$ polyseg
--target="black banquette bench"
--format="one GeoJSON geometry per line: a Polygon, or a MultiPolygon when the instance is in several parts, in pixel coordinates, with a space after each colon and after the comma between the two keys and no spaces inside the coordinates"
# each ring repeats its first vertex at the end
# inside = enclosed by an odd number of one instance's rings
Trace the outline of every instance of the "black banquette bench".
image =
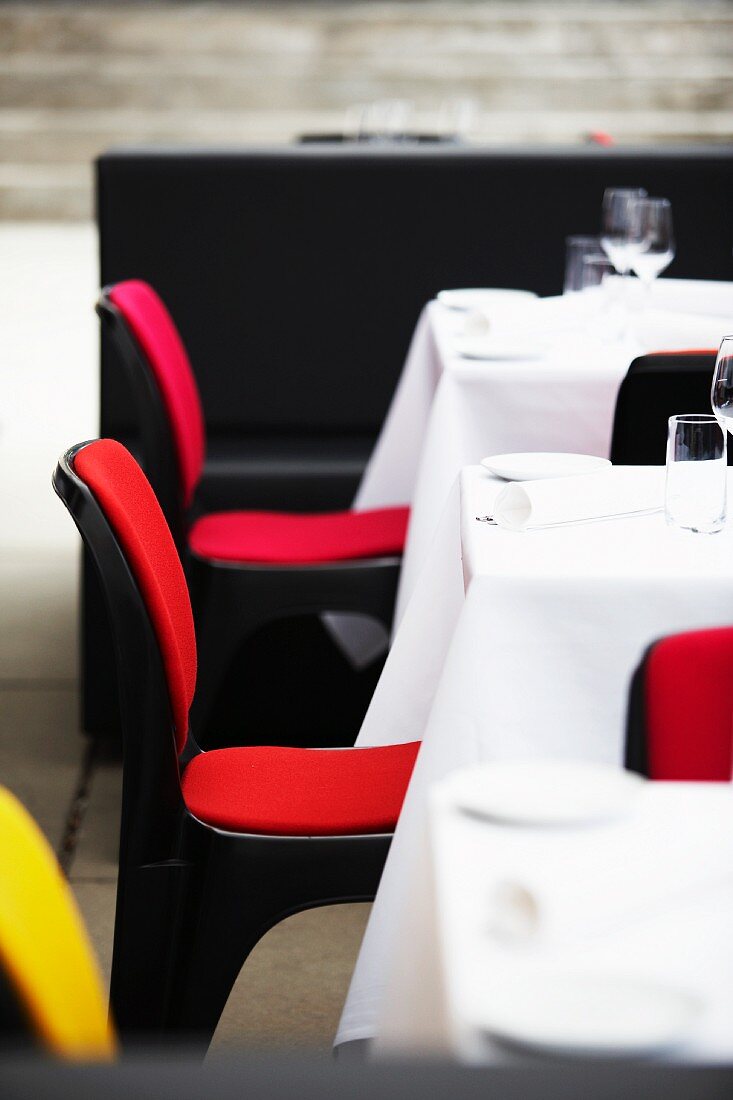
{"type": "MultiPolygon", "coordinates": [[[[203,398],[210,445],[203,496],[209,507],[334,508],[348,506],[387,408],[421,307],[440,288],[454,286],[517,286],[548,294],[561,292],[565,235],[597,232],[602,193],[606,186],[640,185],[673,201],[678,252],[670,276],[726,279],[733,277],[733,147],[613,149],[592,147],[497,150],[456,145],[364,145],[307,143],[279,148],[127,148],[103,153],[96,166],[102,285],[134,276],[150,281],[167,301],[187,344],[203,398]]],[[[86,583],[84,727],[91,731],[107,727],[111,713],[101,611],[92,584],[86,583]]],[[[102,345],[101,433],[135,444],[133,406],[111,348],[102,345]]]]}

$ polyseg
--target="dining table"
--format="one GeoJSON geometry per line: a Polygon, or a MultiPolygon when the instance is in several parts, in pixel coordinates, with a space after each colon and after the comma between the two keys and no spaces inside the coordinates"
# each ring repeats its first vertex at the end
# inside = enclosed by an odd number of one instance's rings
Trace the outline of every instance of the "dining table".
{"type": "Polygon", "coordinates": [[[388,984],[375,1053],[452,1058],[474,1065],[525,1065],[559,1057],[654,1058],[659,1062],[724,1063],[733,1061],[733,946],[729,932],[733,911],[733,786],[729,783],[650,782],[610,768],[523,762],[521,766],[488,764],[459,770],[433,786],[428,801],[424,892],[388,984]]]}
{"type": "Polygon", "coordinates": [[[434,300],[423,309],[393,402],[355,502],[356,508],[410,502],[412,509],[391,648],[356,743],[365,746],[420,740],[422,745],[358,957],[336,1037],[340,1052],[384,1038],[410,953],[407,948],[431,913],[429,822],[430,791],[458,768],[507,759],[565,759],[620,767],[623,759],[625,709],[630,678],[647,645],[664,634],[730,623],[733,604],[733,530],[707,536],[681,532],[664,521],[662,467],[617,468],[655,494],[655,507],[642,513],[514,532],[485,521],[506,483],[479,464],[483,456],[513,451],[575,452],[607,456],[617,390],[632,359],[645,351],[716,345],[733,323],[733,284],[680,284],[655,287],[651,301],[632,316],[632,331],[610,337],[598,328],[598,316],[570,297],[491,306],[489,331],[504,340],[507,356],[483,359],[464,355],[467,315],[434,300]]]}
{"type": "Polygon", "coordinates": [[[570,452],[608,457],[618,389],[633,359],[647,352],[696,348],[717,348],[723,336],[733,331],[733,282],[660,279],[650,289],[646,305],[640,297],[641,286],[621,287],[623,318],[609,316],[613,310],[588,310],[581,294],[517,300],[488,292],[483,312],[497,347],[487,340],[483,359],[480,346],[466,349],[465,330],[473,312],[446,306],[438,299],[427,304],[420,315],[393,399],[353,502],[356,509],[409,504],[412,509],[394,623],[400,622],[446,499],[459,470],[489,455],[521,451],[570,452]]]}

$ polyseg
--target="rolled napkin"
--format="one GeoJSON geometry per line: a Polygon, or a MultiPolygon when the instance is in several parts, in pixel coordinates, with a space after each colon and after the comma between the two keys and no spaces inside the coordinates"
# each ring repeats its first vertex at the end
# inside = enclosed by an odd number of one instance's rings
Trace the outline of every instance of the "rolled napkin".
{"type": "Polygon", "coordinates": [[[497,944],[512,947],[543,943],[558,945],[616,932],[705,893],[713,895],[731,883],[730,840],[712,846],[710,842],[730,815],[728,785],[698,785],[696,790],[679,791],[676,784],[654,784],[614,766],[564,760],[525,759],[486,762],[456,771],[441,783],[439,796],[450,813],[466,814],[479,824],[483,834],[481,874],[481,927],[497,944]]]}
{"type": "Polygon", "coordinates": [[[492,324],[488,315],[483,309],[475,309],[466,313],[463,328],[463,335],[472,337],[488,335],[492,328],[492,324]]]}
{"type": "Polygon", "coordinates": [[[546,526],[600,519],[659,510],[664,506],[664,467],[609,467],[600,472],[569,477],[510,483],[497,496],[493,510],[493,518],[497,525],[508,530],[519,531],[546,526]]]}
{"type": "Polygon", "coordinates": [[[465,312],[463,321],[462,334],[469,337],[479,337],[498,333],[504,336],[526,336],[528,329],[535,331],[540,335],[546,326],[546,303],[536,298],[514,298],[507,296],[479,305],[465,312]]]}

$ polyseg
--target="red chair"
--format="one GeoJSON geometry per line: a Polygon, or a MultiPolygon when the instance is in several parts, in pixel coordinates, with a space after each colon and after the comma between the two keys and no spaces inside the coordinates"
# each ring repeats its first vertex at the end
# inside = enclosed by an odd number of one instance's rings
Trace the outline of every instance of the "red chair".
{"type": "Polygon", "coordinates": [[[661,639],[649,647],[633,677],[627,713],[626,767],[656,780],[677,781],[730,781],[733,775],[733,626],[683,633],[661,639]]]}
{"type": "Polygon", "coordinates": [[[133,457],[116,441],[100,440],[74,447],[59,460],[53,485],[73,517],[97,567],[112,625],[121,697],[124,761],[120,862],[111,992],[114,1014],[122,1032],[181,1030],[198,1033],[208,1043],[241,965],[260,937],[275,923],[298,910],[338,902],[373,898],[417,753],[417,743],[369,749],[231,748],[202,753],[189,731],[188,717],[196,686],[196,643],[189,597],[179,557],[153,491],[133,457]]]}
{"type": "Polygon", "coordinates": [[[218,692],[240,646],[257,628],[274,619],[330,611],[360,613],[390,626],[409,513],[406,507],[314,514],[232,511],[209,514],[190,521],[206,450],[204,419],[198,390],[183,342],[166,307],[152,287],[136,279],[105,287],[96,308],[118,351],[132,384],[138,413],[142,465],[152,485],[187,566],[201,658],[198,695],[192,721],[200,739],[204,739],[218,692]]]}

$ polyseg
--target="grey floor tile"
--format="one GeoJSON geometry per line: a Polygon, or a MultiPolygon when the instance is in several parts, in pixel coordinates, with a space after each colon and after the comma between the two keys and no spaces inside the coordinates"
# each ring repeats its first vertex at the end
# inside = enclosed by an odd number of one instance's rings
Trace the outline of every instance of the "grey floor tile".
{"type": "Polygon", "coordinates": [[[96,881],[72,882],[72,888],[87,928],[91,942],[97,955],[106,987],[108,988],[111,970],[113,936],[116,894],[116,881],[96,881]]]}
{"type": "Polygon", "coordinates": [[[0,782],[16,794],[36,820],[56,850],[61,838],[65,819],[76,786],[84,743],[77,731],[77,694],[75,690],[59,688],[42,690],[21,688],[12,690],[0,687],[0,782]]]}
{"type": "Polygon", "coordinates": [[[43,682],[63,680],[70,684],[75,681],[77,674],[77,606],[78,554],[60,551],[25,554],[3,552],[0,556],[0,680],[43,682]]]}
{"type": "Polygon", "coordinates": [[[242,1048],[258,1050],[282,1049],[319,1051],[330,1057],[331,1047],[370,909],[365,903],[327,907],[297,914],[273,928],[260,942],[247,960],[233,989],[217,1030],[209,1057],[214,1058],[242,1048]]]}
{"type": "Polygon", "coordinates": [[[89,798],[70,871],[71,880],[96,879],[116,880],[117,870],[121,800],[122,770],[120,762],[102,760],[95,766],[91,781],[89,798]]]}

